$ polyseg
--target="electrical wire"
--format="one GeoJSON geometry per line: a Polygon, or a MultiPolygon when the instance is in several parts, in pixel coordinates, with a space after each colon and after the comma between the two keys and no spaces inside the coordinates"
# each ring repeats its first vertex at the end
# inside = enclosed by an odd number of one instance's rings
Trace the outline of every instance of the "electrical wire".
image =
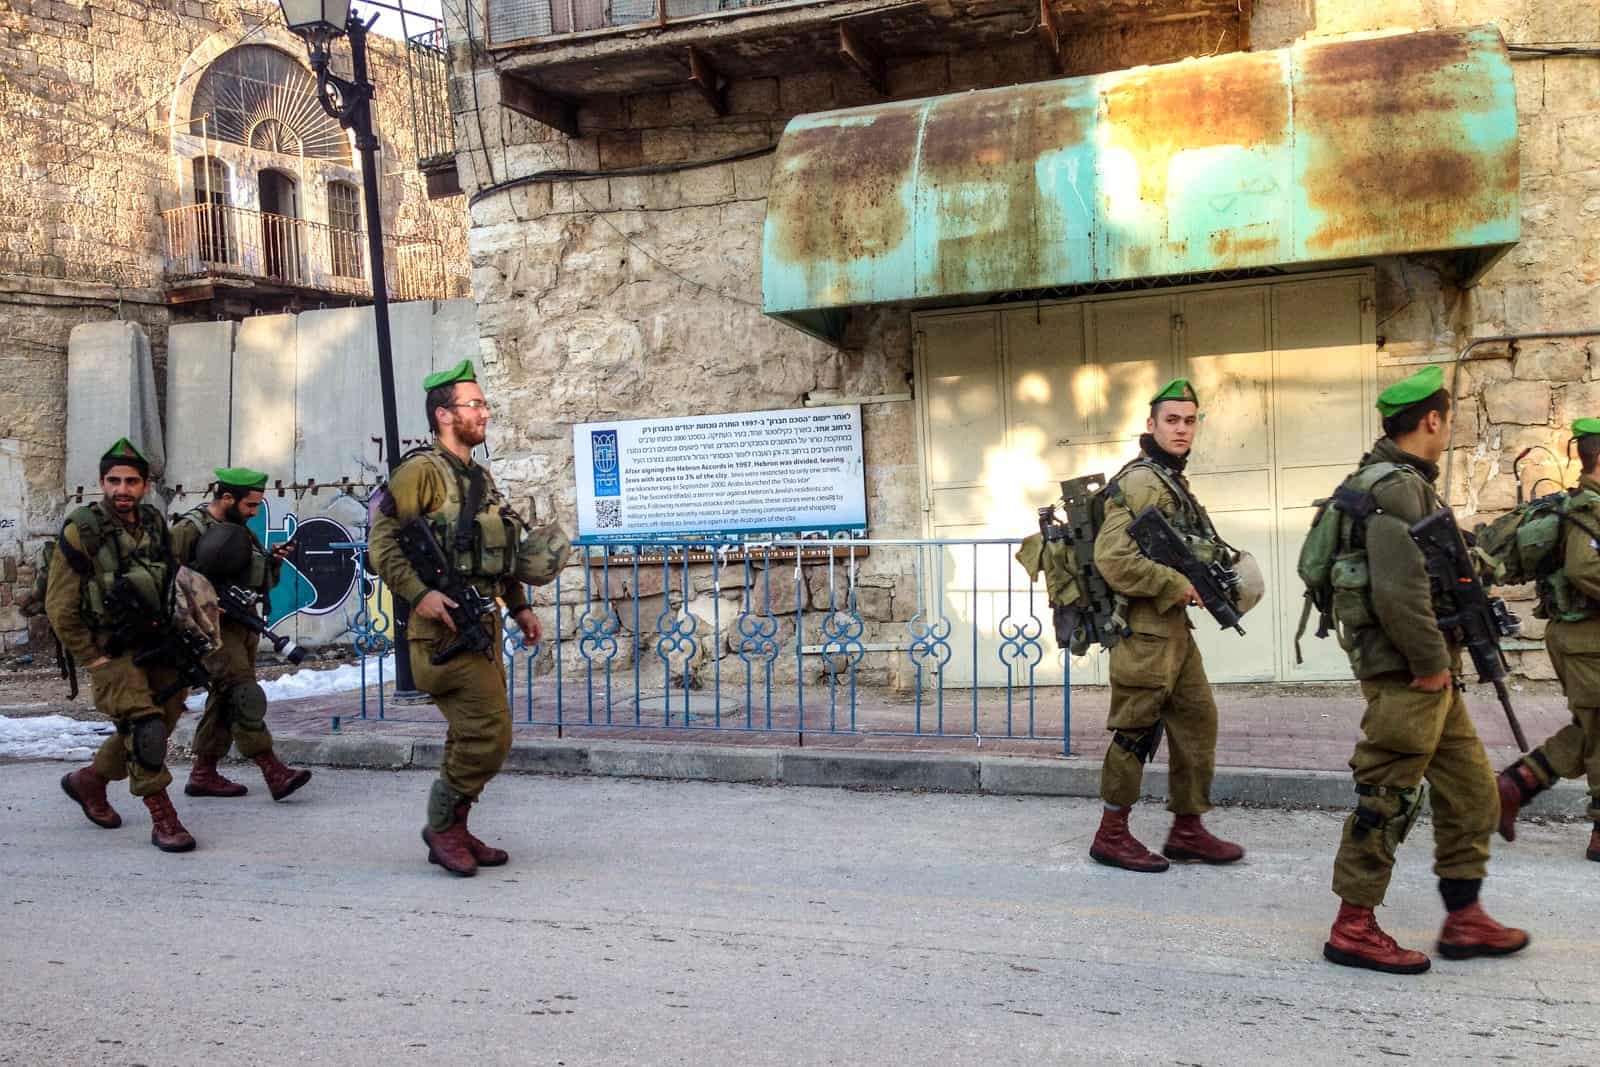
{"type": "Polygon", "coordinates": [[[488,197],[523,185],[569,181],[578,181],[625,177],[660,175],[714,166],[731,164],[772,154],[779,146],[772,144],[760,148],[711,159],[603,170],[557,169],[545,170],[503,181],[479,190],[468,199],[469,208],[488,197]]]}

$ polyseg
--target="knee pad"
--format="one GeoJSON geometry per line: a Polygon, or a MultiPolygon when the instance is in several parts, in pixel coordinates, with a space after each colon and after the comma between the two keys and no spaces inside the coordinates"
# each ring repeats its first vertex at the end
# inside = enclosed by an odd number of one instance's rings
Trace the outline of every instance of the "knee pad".
{"type": "Polygon", "coordinates": [[[1161,729],[1159,725],[1135,730],[1115,730],[1113,736],[1113,743],[1136,757],[1142,763],[1148,763],[1153,757],[1159,745],[1161,737],[1161,729]]]}
{"type": "Polygon", "coordinates": [[[168,734],[165,723],[160,716],[149,716],[133,721],[130,731],[132,753],[137,763],[146,771],[159,771],[164,765],[167,748],[168,734]]]}
{"type": "Polygon", "coordinates": [[[229,695],[229,710],[233,724],[252,730],[260,730],[264,725],[267,706],[267,701],[264,691],[258,682],[252,680],[233,687],[229,695]]]}

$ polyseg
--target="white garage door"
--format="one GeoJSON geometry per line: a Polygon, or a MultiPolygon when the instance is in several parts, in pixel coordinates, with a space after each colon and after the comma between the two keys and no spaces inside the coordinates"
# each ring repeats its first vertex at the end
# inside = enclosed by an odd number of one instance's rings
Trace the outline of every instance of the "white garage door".
{"type": "MultiPolygon", "coordinates": [[[[1348,677],[1347,664],[1335,641],[1306,638],[1306,663],[1296,666],[1292,645],[1303,592],[1294,565],[1315,499],[1328,494],[1379,432],[1373,402],[1375,354],[1371,271],[1361,270],[1278,281],[1238,283],[991,309],[922,313],[917,318],[917,376],[929,535],[940,539],[1016,536],[1036,530],[1036,509],[1058,497],[1060,480],[1098,471],[1110,475],[1136,453],[1151,396],[1169,377],[1188,376],[1200,393],[1204,420],[1188,474],[1225,539],[1257,555],[1267,579],[1268,597],[1245,619],[1246,636],[1222,632],[1201,612],[1194,613],[1197,634],[1213,681],[1307,680],[1348,677]]],[[[1003,551],[951,549],[938,576],[954,634],[980,632],[979,682],[1005,682],[997,632],[1008,613],[1015,618],[1027,578],[1003,551]]],[[[1105,682],[1104,654],[1073,661],[1073,682],[1105,682]]],[[[973,677],[972,656],[954,655],[945,672],[946,684],[963,684],[973,677]]],[[[1059,682],[1059,657],[1047,655],[1037,680],[1059,682]]],[[[1046,648],[1054,652],[1041,590],[1035,601],[1045,619],[1046,648]]]]}

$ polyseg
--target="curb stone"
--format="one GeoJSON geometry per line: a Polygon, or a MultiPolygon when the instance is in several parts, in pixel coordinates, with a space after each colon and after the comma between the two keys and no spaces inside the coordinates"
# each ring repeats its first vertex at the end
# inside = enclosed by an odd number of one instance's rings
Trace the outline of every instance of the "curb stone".
{"type": "MultiPolygon", "coordinates": [[[[1042,758],[881,752],[870,753],[655,742],[538,739],[514,742],[503,768],[505,772],[730,782],[755,782],[809,787],[860,788],[1083,798],[1098,797],[1100,760],[1079,758],[1042,758]]],[[[1353,806],[1354,796],[1348,773],[1331,770],[1218,767],[1211,792],[1215,803],[1274,807],[1343,809],[1353,806]]],[[[437,769],[443,758],[443,740],[432,738],[337,735],[311,738],[279,735],[274,748],[290,764],[389,769],[437,769]]],[[[1581,817],[1588,794],[1581,781],[1566,781],[1541,795],[1524,808],[1531,815],[1581,817]]],[[[1164,800],[1167,787],[1167,767],[1152,763],[1145,775],[1146,800],[1164,800]]],[[[192,743],[194,724],[186,720],[172,734],[174,745],[186,748],[192,743]]]]}

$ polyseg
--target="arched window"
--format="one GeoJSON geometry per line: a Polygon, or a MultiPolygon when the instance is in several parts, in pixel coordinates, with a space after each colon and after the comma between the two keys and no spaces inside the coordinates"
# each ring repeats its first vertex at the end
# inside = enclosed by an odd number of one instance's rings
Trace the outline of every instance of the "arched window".
{"type": "Polygon", "coordinates": [[[244,45],[224,53],[201,75],[190,110],[190,132],[207,138],[249,146],[259,150],[349,163],[351,158],[348,138],[338,123],[324,112],[317,99],[316,78],[296,60],[278,49],[262,45],[244,45]]]}
{"type": "Polygon", "coordinates": [[[194,203],[192,234],[195,250],[200,260],[210,263],[235,263],[234,221],[230,207],[232,202],[227,168],[223,161],[214,157],[206,156],[193,159],[194,203]]]}
{"type": "Polygon", "coordinates": [[[328,204],[328,217],[333,273],[342,277],[359,278],[364,276],[360,208],[360,193],[352,183],[334,180],[327,186],[328,204]]]}

